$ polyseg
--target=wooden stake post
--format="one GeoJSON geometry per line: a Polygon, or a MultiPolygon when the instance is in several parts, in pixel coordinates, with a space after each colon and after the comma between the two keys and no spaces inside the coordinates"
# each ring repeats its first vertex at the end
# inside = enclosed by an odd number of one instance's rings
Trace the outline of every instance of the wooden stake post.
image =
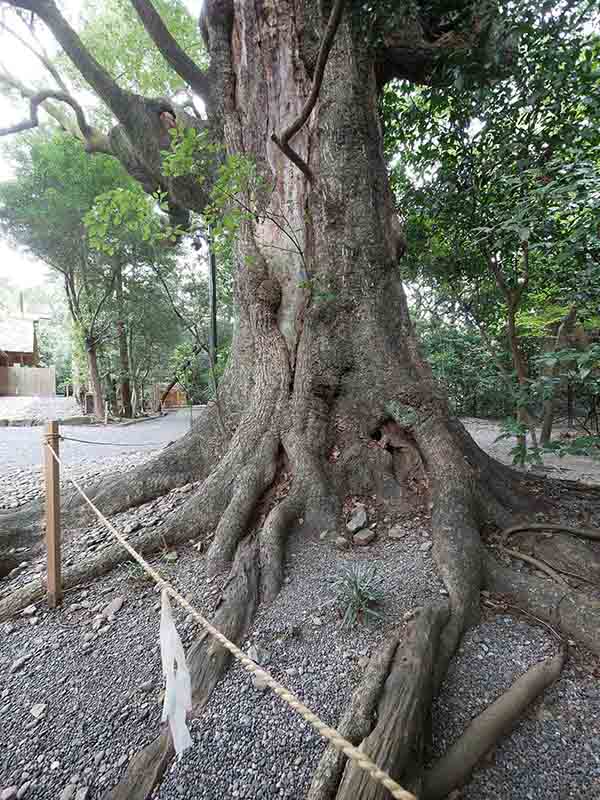
{"type": "Polygon", "coordinates": [[[60,501],[60,485],[59,464],[53,457],[50,447],[59,455],[59,429],[58,422],[54,421],[46,425],[44,451],[46,502],[46,533],[47,555],[47,596],[49,607],[56,608],[62,602],[61,556],[60,501]]]}

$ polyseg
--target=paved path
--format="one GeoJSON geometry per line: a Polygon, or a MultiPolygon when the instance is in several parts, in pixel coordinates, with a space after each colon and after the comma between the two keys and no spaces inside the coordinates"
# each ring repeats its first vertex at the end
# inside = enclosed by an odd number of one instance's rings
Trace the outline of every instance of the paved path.
{"type": "MultiPolygon", "coordinates": [[[[86,444],[75,442],[61,442],[61,457],[68,463],[77,464],[85,462],[96,462],[123,454],[133,455],[140,451],[148,452],[159,448],[185,434],[190,428],[190,416],[188,409],[169,413],[166,417],[153,419],[129,426],[61,426],[62,435],[93,442],[95,444],[86,444]],[[113,444],[98,444],[106,441],[113,444]]],[[[29,468],[39,465],[41,457],[41,440],[43,433],[43,427],[2,427],[0,431],[0,476],[16,468],[29,468]]],[[[195,416],[199,415],[200,409],[194,409],[195,416]]],[[[0,495],[2,491],[0,482],[0,495]]]]}
{"type": "Polygon", "coordinates": [[[60,397],[0,396],[0,419],[18,420],[23,419],[33,419],[41,421],[77,416],[81,415],[81,410],[76,400],[72,397],[60,397]]]}

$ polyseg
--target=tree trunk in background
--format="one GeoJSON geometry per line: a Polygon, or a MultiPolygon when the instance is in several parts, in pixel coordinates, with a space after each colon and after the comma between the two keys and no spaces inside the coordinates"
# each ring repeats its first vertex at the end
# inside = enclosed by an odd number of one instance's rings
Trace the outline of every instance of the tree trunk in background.
{"type": "MultiPolygon", "coordinates": [[[[553,423],[558,391],[558,387],[553,388],[551,396],[544,401],[543,410],[543,415],[540,442],[542,446],[548,444],[551,439],[553,423]]],[[[569,337],[572,333],[575,325],[577,314],[577,310],[574,305],[560,324],[552,347],[545,352],[555,352],[567,346],[569,337]]],[[[553,366],[542,369],[542,374],[548,378],[554,378],[560,373],[561,367],[558,363],[553,366]]]]}
{"type": "MultiPolygon", "coordinates": [[[[527,391],[528,377],[528,368],[522,350],[517,329],[516,321],[517,305],[509,300],[508,305],[508,339],[513,363],[520,389],[525,395],[527,391]]],[[[519,402],[517,409],[517,420],[530,431],[532,442],[532,446],[537,452],[538,446],[536,431],[536,424],[525,404],[519,402]]],[[[518,441],[524,452],[526,448],[526,435],[517,437],[518,441]]]]}
{"type": "Polygon", "coordinates": [[[86,339],[86,354],[90,385],[94,398],[94,415],[99,419],[104,419],[105,412],[104,395],[98,365],[96,343],[86,339]]]}
{"type": "Polygon", "coordinates": [[[119,347],[119,378],[121,401],[121,406],[120,411],[123,417],[129,418],[133,417],[131,399],[130,368],[129,359],[127,331],[125,321],[125,313],[123,291],[123,282],[122,265],[118,266],[116,280],[116,294],[118,314],[117,331],[119,347]]]}

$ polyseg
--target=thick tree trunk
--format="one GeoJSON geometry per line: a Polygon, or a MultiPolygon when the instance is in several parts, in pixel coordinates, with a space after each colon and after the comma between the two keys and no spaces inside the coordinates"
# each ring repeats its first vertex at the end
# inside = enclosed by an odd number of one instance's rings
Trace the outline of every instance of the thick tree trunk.
{"type": "Polygon", "coordinates": [[[86,342],[86,355],[90,384],[94,399],[94,414],[96,418],[103,419],[105,414],[105,408],[101,377],[99,372],[97,350],[95,342],[88,340],[86,342]]]}

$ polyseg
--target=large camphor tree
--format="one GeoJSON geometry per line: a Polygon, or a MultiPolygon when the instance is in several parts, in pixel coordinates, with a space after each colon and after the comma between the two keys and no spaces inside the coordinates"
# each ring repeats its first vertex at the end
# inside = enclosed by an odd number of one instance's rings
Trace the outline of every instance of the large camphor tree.
{"type": "MultiPolygon", "coordinates": [[[[396,780],[423,798],[445,797],[532,697],[559,673],[562,653],[547,663],[506,699],[503,709],[483,720],[463,751],[454,749],[429,773],[423,765],[431,703],[466,627],[477,621],[481,588],[502,592],[599,653],[600,607],[584,595],[501,566],[481,543],[484,528],[503,529],[536,511],[575,510],[584,490],[577,486],[563,487],[511,470],[484,455],[453,416],[418,349],[399,272],[404,242],[383,153],[379,97],[387,83],[395,79],[428,84],[447,81],[459,63],[479,72],[481,81],[497,79],[511,66],[510,17],[517,6],[498,7],[494,2],[364,2],[360,0],[204,0],[199,27],[209,58],[208,70],[200,69],[178,44],[150,0],[130,1],[163,57],[207,107],[204,120],[162,98],[147,98],[123,89],[95,59],[52,0],[5,0],[3,4],[31,13],[44,23],[118,123],[107,134],[88,124],[78,102],[61,92],[43,92],[31,98],[31,119],[2,133],[35,126],[40,102],[70,103],[89,151],[113,154],[148,192],[162,192],[175,222],[185,224],[189,212],[205,213],[228,158],[254,167],[251,196],[231,199],[249,212],[239,215],[235,252],[236,327],[231,355],[219,389],[220,403],[211,405],[192,431],[153,462],[89,490],[105,515],[140,505],[191,481],[201,484],[157,530],[145,530],[130,540],[143,551],[195,537],[206,537],[209,571],[230,572],[213,622],[231,639],[241,641],[259,604],[274,600],[282,583],[288,538],[342,527],[344,500],[358,495],[400,508],[408,499],[403,477],[418,462],[428,493],[435,558],[448,598],[418,611],[403,632],[378,653],[339,726],[342,732],[372,755],[396,780]],[[180,129],[195,128],[203,171],[165,168],[165,111],[173,111],[180,129]]],[[[316,773],[309,797],[360,800],[389,796],[383,788],[328,749],[316,773]]],[[[172,744],[166,731],[134,758],[111,798],[146,798],[173,756],[172,744]]],[[[199,712],[229,662],[224,649],[202,635],[189,654],[195,710],[199,712]]],[[[39,537],[39,508],[0,517],[3,542],[39,537]]],[[[66,573],[67,586],[103,572],[127,557],[117,545],[66,573]]],[[[33,583],[0,602],[0,617],[41,596],[44,587],[33,583]]],[[[65,522],[72,526],[85,523],[86,510],[70,503],[65,522]]]]}

